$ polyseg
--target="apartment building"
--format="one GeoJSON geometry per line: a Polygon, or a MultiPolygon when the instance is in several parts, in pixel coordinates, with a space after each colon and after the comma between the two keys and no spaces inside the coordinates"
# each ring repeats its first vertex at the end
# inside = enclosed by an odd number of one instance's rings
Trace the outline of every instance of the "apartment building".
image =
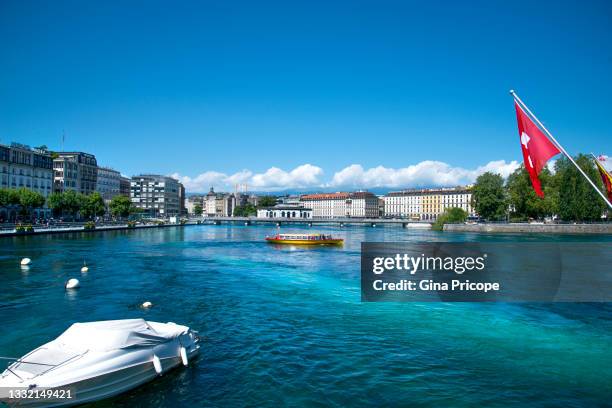
{"type": "Polygon", "coordinates": [[[415,220],[434,220],[448,208],[456,207],[461,208],[466,211],[469,215],[475,215],[471,203],[471,195],[470,186],[462,187],[430,189],[414,189],[395,192],[391,192],[383,197],[385,203],[384,208],[385,215],[388,216],[407,218],[415,220]]]}
{"type": "Polygon", "coordinates": [[[182,184],[175,179],[165,176],[149,174],[144,174],[132,177],[130,189],[130,197],[133,205],[138,208],[142,209],[145,216],[162,218],[180,215],[182,206],[181,201],[181,192],[182,184]]]}
{"type": "Polygon", "coordinates": [[[54,187],[55,191],[60,191],[73,190],[83,194],[89,194],[96,191],[97,186],[98,168],[95,155],[82,152],[58,152],[57,157],[53,159],[54,181],[54,187]]]}
{"type": "MultiPolygon", "coordinates": [[[[0,144],[0,188],[14,189],[25,188],[38,192],[46,198],[53,190],[53,159],[47,150],[43,148],[37,148],[33,149],[26,145],[17,143],[13,143],[9,146],[0,144]]],[[[12,208],[0,208],[0,219],[5,220],[13,220],[16,216],[16,209],[12,208]]],[[[46,205],[44,208],[35,210],[33,215],[37,217],[46,217],[51,214],[46,205]]]]}
{"type": "Polygon", "coordinates": [[[131,179],[127,177],[121,176],[120,175],[119,184],[119,194],[127,197],[130,197],[131,183],[131,179]]]}
{"type": "Polygon", "coordinates": [[[343,192],[301,195],[300,200],[302,207],[312,209],[312,218],[342,218],[346,217],[365,218],[375,218],[379,216],[378,197],[370,192],[362,191],[356,192],[343,192]]]}
{"type": "Polygon", "coordinates": [[[215,192],[212,186],[210,190],[203,199],[204,214],[208,216],[218,216],[227,217],[233,215],[233,211],[237,204],[237,200],[234,194],[215,192]]]}
{"type": "Polygon", "coordinates": [[[120,187],[121,173],[111,168],[105,167],[98,167],[98,170],[96,186],[96,191],[100,193],[103,198],[107,203],[111,201],[114,197],[120,194],[120,187]]]}

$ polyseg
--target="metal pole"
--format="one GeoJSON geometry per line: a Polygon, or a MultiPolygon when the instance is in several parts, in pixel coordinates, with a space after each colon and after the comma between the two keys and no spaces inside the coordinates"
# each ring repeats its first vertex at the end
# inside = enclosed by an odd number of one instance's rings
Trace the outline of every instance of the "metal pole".
{"type": "Polygon", "coordinates": [[[510,94],[514,97],[515,101],[517,101],[537,123],[559,149],[571,162],[578,170],[602,198],[612,210],[612,205],[604,195],[594,183],[586,174],[577,164],[574,160],[547,129],[531,111],[519,97],[514,90],[510,90],[510,94]]]}

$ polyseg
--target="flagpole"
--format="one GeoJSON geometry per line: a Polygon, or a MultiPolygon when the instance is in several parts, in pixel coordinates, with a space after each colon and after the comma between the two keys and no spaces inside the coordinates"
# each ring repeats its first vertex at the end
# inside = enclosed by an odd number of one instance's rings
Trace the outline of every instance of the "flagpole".
{"type": "Polygon", "coordinates": [[[612,210],[612,205],[600,190],[595,184],[577,164],[574,160],[548,130],[533,113],[519,97],[514,90],[510,90],[510,93],[513,97],[529,114],[545,132],[548,136],[559,149],[571,162],[578,170],[602,198],[612,210]]]}

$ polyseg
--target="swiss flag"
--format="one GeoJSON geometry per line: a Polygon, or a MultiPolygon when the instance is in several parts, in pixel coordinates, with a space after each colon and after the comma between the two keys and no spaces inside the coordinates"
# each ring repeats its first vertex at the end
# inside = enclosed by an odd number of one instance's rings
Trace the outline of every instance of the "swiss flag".
{"type": "Polygon", "coordinates": [[[534,190],[539,197],[544,197],[538,176],[548,160],[553,156],[561,152],[544,134],[520,107],[515,100],[515,106],[517,117],[519,134],[525,167],[529,174],[534,190]]]}

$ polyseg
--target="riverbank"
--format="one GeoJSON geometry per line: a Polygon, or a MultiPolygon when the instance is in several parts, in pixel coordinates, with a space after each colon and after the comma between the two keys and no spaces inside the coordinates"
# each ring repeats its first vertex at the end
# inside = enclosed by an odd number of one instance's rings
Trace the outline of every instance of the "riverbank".
{"type": "Polygon", "coordinates": [[[33,231],[23,232],[18,232],[15,230],[10,230],[0,231],[0,237],[9,237],[33,235],[58,234],[76,232],[98,232],[103,231],[128,230],[174,227],[182,227],[186,225],[196,225],[196,223],[187,223],[185,224],[164,224],[160,225],[154,224],[129,226],[128,224],[116,225],[103,225],[97,226],[93,229],[89,229],[84,226],[56,227],[52,227],[36,228],[35,226],[33,231]]]}
{"type": "Polygon", "coordinates": [[[507,224],[495,223],[480,223],[478,224],[445,224],[442,230],[452,232],[468,232],[491,233],[535,233],[558,234],[612,234],[612,223],[584,224],[540,224],[518,223],[507,224]]]}

